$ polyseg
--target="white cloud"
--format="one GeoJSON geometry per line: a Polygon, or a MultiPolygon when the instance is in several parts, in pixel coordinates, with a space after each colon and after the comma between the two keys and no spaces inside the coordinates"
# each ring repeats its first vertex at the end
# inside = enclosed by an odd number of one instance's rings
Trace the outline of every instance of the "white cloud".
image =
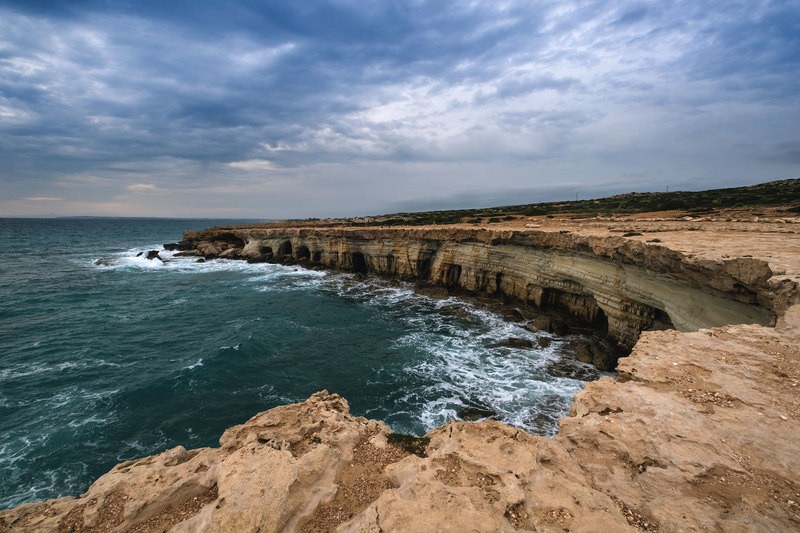
{"type": "Polygon", "coordinates": [[[240,170],[251,171],[263,171],[275,169],[275,165],[270,161],[262,159],[251,159],[249,160],[238,161],[229,163],[229,166],[240,170]]]}
{"type": "Polygon", "coordinates": [[[136,183],[126,186],[127,190],[134,193],[153,193],[161,191],[157,186],[153,184],[143,183],[136,183]]]}

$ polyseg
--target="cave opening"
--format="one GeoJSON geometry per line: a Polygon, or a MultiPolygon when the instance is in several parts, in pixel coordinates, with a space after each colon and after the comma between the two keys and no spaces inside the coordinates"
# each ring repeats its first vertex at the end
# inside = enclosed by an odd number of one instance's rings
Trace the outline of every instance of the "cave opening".
{"type": "Polygon", "coordinates": [[[572,293],[553,288],[547,288],[542,290],[540,308],[543,310],[551,310],[571,316],[575,317],[584,323],[590,325],[592,329],[603,335],[608,335],[608,317],[598,304],[595,298],[590,295],[572,293]]]}
{"type": "Polygon", "coordinates": [[[502,293],[501,288],[503,277],[503,273],[499,272],[497,272],[495,278],[495,292],[498,293],[502,293]]]}
{"type": "Polygon", "coordinates": [[[273,253],[273,250],[271,246],[262,246],[260,247],[259,248],[259,253],[262,255],[270,255],[270,257],[273,253]]]}
{"type": "Polygon", "coordinates": [[[461,265],[455,264],[451,264],[446,266],[445,275],[445,285],[449,287],[456,286],[458,285],[462,271],[461,265]]]}
{"type": "Polygon", "coordinates": [[[238,237],[232,233],[222,233],[216,236],[215,235],[215,240],[222,241],[228,243],[237,247],[242,248],[245,246],[245,241],[238,237]]]}
{"type": "Polygon", "coordinates": [[[322,255],[322,251],[316,250],[312,253],[311,258],[312,262],[317,263],[321,262],[322,255]]]}
{"type": "Polygon", "coordinates": [[[364,275],[368,274],[368,265],[362,252],[353,252],[351,256],[352,266],[353,272],[364,275]]]}
{"type": "Polygon", "coordinates": [[[653,308],[652,316],[652,320],[649,329],[652,330],[662,330],[675,329],[674,325],[671,319],[666,311],[657,308],[653,308]]]}
{"type": "Polygon", "coordinates": [[[279,246],[277,255],[279,256],[277,257],[292,256],[292,244],[290,240],[286,240],[279,246]]]}
{"type": "Polygon", "coordinates": [[[298,260],[301,259],[308,259],[312,256],[311,255],[309,248],[305,246],[298,246],[297,250],[295,255],[298,260]]]}
{"type": "Polygon", "coordinates": [[[430,276],[431,268],[431,257],[419,257],[416,262],[417,277],[422,280],[426,279],[430,276]]]}

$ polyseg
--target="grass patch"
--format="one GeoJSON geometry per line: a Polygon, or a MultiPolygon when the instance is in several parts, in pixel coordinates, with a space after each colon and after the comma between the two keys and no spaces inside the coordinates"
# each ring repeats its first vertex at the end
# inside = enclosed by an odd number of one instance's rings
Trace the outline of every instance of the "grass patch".
{"type": "Polygon", "coordinates": [[[800,179],[787,179],[743,187],[702,191],[683,191],[623,194],[604,198],[574,201],[550,202],[498,207],[394,214],[375,217],[373,222],[384,225],[445,225],[465,222],[477,223],[478,219],[488,218],[490,223],[512,220],[520,216],[542,215],[551,217],[556,214],[570,214],[574,217],[592,217],[599,213],[618,214],[677,210],[694,215],[706,215],[725,208],[746,208],[769,206],[792,206],[787,210],[792,213],[800,212],[800,179]]]}
{"type": "Polygon", "coordinates": [[[396,433],[387,434],[387,442],[409,453],[422,457],[426,457],[426,448],[430,441],[430,438],[426,437],[417,437],[412,435],[396,433]]]}

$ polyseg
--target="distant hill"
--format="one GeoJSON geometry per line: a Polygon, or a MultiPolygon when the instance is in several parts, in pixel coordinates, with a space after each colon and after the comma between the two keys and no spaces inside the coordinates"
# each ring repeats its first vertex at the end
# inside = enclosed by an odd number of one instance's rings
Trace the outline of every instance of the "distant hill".
{"type": "Polygon", "coordinates": [[[486,218],[493,222],[501,220],[506,217],[562,214],[581,214],[590,215],[636,213],[677,210],[693,213],[730,208],[747,208],[773,206],[786,206],[791,213],[800,213],[800,179],[786,179],[741,187],[700,191],[682,191],[639,193],[633,192],[598,199],[541,203],[485,208],[389,214],[370,218],[371,223],[386,225],[411,225],[448,224],[464,222],[479,222],[486,218]]]}

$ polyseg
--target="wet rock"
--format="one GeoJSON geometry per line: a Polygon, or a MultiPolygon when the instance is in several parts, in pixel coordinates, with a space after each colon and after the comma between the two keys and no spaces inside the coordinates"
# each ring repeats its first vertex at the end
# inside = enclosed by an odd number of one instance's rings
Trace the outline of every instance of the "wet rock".
{"type": "Polygon", "coordinates": [[[469,311],[465,308],[463,304],[459,303],[458,304],[446,305],[440,308],[439,312],[444,315],[453,316],[465,320],[470,320],[471,317],[469,311]]]}
{"type": "Polygon", "coordinates": [[[571,345],[574,351],[576,359],[582,362],[591,364],[593,359],[593,351],[591,343],[587,341],[574,341],[571,345]]]}
{"type": "Polygon", "coordinates": [[[552,343],[552,339],[545,337],[538,337],[537,339],[537,343],[541,348],[545,348],[549,347],[552,343]]]}
{"type": "Polygon", "coordinates": [[[530,349],[534,347],[534,344],[531,340],[522,338],[514,337],[510,337],[499,344],[504,347],[515,348],[530,349]]]}
{"type": "Polygon", "coordinates": [[[182,241],[175,243],[165,243],[163,246],[166,251],[187,251],[193,248],[192,244],[186,241],[182,241]]]}
{"type": "Polygon", "coordinates": [[[149,260],[153,260],[157,259],[162,262],[164,262],[163,258],[159,255],[159,251],[157,250],[152,250],[148,251],[145,257],[149,260]]]}
{"type": "Polygon", "coordinates": [[[490,407],[472,399],[462,399],[462,400],[466,405],[457,411],[457,415],[461,420],[468,421],[476,421],[496,416],[499,414],[490,407]]]}
{"type": "Polygon", "coordinates": [[[449,293],[447,288],[439,286],[425,285],[417,285],[416,289],[416,293],[433,298],[445,298],[449,297],[449,293]]]}
{"type": "Polygon", "coordinates": [[[619,355],[615,347],[611,345],[608,341],[596,337],[572,341],[568,346],[573,352],[577,360],[586,363],[594,365],[597,369],[607,371],[613,370],[616,366],[619,355]]]}
{"type": "Polygon", "coordinates": [[[199,263],[205,263],[206,261],[206,259],[204,258],[199,258],[194,262],[199,263]]]}
{"type": "Polygon", "coordinates": [[[508,314],[510,319],[517,322],[526,321],[530,319],[530,318],[526,312],[520,308],[516,307],[509,310],[508,314]]]}
{"type": "Polygon", "coordinates": [[[187,251],[182,251],[177,253],[172,257],[195,257],[201,255],[197,250],[189,250],[187,251]]]}
{"type": "Polygon", "coordinates": [[[545,370],[550,376],[561,378],[567,378],[585,381],[597,380],[600,375],[597,370],[582,364],[578,364],[574,359],[565,356],[547,365],[545,370]]]}
{"type": "Polygon", "coordinates": [[[111,266],[116,264],[116,259],[112,258],[103,258],[96,260],[94,264],[100,266],[111,266]]]}
{"type": "Polygon", "coordinates": [[[535,318],[525,325],[524,327],[532,331],[544,331],[556,334],[557,335],[569,335],[570,329],[565,322],[553,317],[545,315],[542,315],[535,318]]]}

